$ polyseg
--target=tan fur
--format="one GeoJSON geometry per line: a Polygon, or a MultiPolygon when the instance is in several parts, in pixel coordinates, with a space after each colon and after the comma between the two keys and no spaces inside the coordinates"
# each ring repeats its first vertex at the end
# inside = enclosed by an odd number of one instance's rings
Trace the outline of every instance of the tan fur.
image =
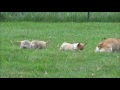
{"type": "Polygon", "coordinates": [[[36,49],[41,49],[46,48],[48,42],[43,41],[33,40],[32,42],[31,40],[30,46],[31,44],[31,48],[36,49]]]}
{"type": "Polygon", "coordinates": [[[61,45],[60,50],[66,50],[64,51],[69,50],[71,51],[76,50],[83,50],[85,45],[86,44],[80,43],[74,43],[72,44],[70,43],[65,42],[61,45]]]}
{"type": "Polygon", "coordinates": [[[96,52],[115,52],[120,51],[120,39],[112,38],[108,38],[106,39],[97,45],[96,50],[96,52]]]}

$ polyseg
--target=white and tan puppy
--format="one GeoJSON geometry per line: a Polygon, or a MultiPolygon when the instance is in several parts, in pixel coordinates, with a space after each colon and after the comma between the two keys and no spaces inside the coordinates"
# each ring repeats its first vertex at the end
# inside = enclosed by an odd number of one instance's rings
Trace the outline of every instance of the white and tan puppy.
{"type": "Polygon", "coordinates": [[[41,49],[46,48],[48,42],[43,41],[33,40],[32,42],[31,40],[30,46],[31,44],[31,48],[36,49],[41,49]]]}
{"type": "Polygon", "coordinates": [[[22,41],[18,41],[20,44],[20,49],[24,48],[28,48],[26,49],[31,48],[30,45],[30,41],[28,40],[24,40],[22,41]]]}
{"type": "Polygon", "coordinates": [[[76,50],[83,50],[85,45],[87,44],[79,43],[74,43],[72,44],[70,43],[65,42],[61,45],[60,50],[66,50],[64,51],[69,50],[71,51],[76,50]]]}
{"type": "Polygon", "coordinates": [[[120,39],[112,38],[108,38],[106,39],[97,45],[96,48],[95,52],[116,52],[120,51],[120,39]]]}

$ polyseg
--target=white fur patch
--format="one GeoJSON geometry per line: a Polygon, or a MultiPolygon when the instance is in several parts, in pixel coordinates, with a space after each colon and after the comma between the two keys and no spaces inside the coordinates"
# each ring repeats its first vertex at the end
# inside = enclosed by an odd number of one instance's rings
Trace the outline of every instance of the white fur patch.
{"type": "Polygon", "coordinates": [[[99,52],[103,52],[107,51],[103,48],[99,50],[101,51],[99,52]]]}
{"type": "Polygon", "coordinates": [[[100,50],[97,46],[95,52],[100,52],[100,50]]]}
{"type": "Polygon", "coordinates": [[[96,51],[94,52],[112,52],[112,48],[108,48],[107,50],[103,48],[99,49],[100,48],[96,47],[96,51]]]}
{"type": "Polygon", "coordinates": [[[111,48],[111,53],[113,51],[111,46],[110,50],[111,48]]]}
{"type": "Polygon", "coordinates": [[[78,43],[74,43],[73,46],[73,47],[76,51],[78,43]]]}

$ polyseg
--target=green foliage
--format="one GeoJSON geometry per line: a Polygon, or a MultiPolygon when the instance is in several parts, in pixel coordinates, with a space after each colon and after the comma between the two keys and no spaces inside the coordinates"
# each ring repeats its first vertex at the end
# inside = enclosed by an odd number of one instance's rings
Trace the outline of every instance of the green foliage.
{"type": "Polygon", "coordinates": [[[105,38],[111,37],[120,38],[120,23],[93,23],[95,22],[87,23],[76,23],[72,22],[66,23],[65,22],[61,23],[48,23],[42,22],[44,23],[34,22],[1,22],[0,35],[0,77],[3,78],[18,78],[16,77],[23,78],[97,78],[95,77],[102,78],[120,78],[120,53],[95,53],[94,51],[97,44],[105,38]],[[44,40],[49,42],[47,47],[48,48],[39,50],[27,49],[19,49],[19,44],[16,42],[24,39],[33,40],[44,40]],[[70,42],[72,43],[77,42],[88,43],[83,51],[79,51],[73,52],[69,51],[63,52],[65,51],[59,51],[59,46],[64,42],[70,42]]]}
{"type": "MultiPolygon", "coordinates": [[[[88,22],[88,12],[1,12],[0,17],[0,21],[32,21],[39,22],[37,21],[42,22],[88,22]]],[[[90,14],[89,21],[94,22],[120,22],[120,13],[118,12],[90,12],[90,14]]]]}

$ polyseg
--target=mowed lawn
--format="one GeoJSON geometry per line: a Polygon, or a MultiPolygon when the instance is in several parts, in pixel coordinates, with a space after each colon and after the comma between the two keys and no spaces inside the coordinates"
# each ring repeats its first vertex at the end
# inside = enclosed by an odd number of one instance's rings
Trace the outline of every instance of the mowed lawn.
{"type": "Polygon", "coordinates": [[[67,22],[61,23],[29,22],[0,22],[0,77],[3,78],[120,78],[120,52],[116,53],[96,53],[94,52],[96,45],[100,42],[105,38],[113,37],[118,38],[120,38],[120,23],[102,23],[95,22],[81,23],[67,22]],[[33,40],[40,40],[49,41],[48,45],[46,49],[37,50],[31,49],[20,49],[18,44],[17,41],[24,40],[24,39],[33,40]],[[84,50],[80,51],[59,51],[59,47],[63,42],[67,42],[74,43],[79,42],[84,43],[88,42],[84,50]]]}

